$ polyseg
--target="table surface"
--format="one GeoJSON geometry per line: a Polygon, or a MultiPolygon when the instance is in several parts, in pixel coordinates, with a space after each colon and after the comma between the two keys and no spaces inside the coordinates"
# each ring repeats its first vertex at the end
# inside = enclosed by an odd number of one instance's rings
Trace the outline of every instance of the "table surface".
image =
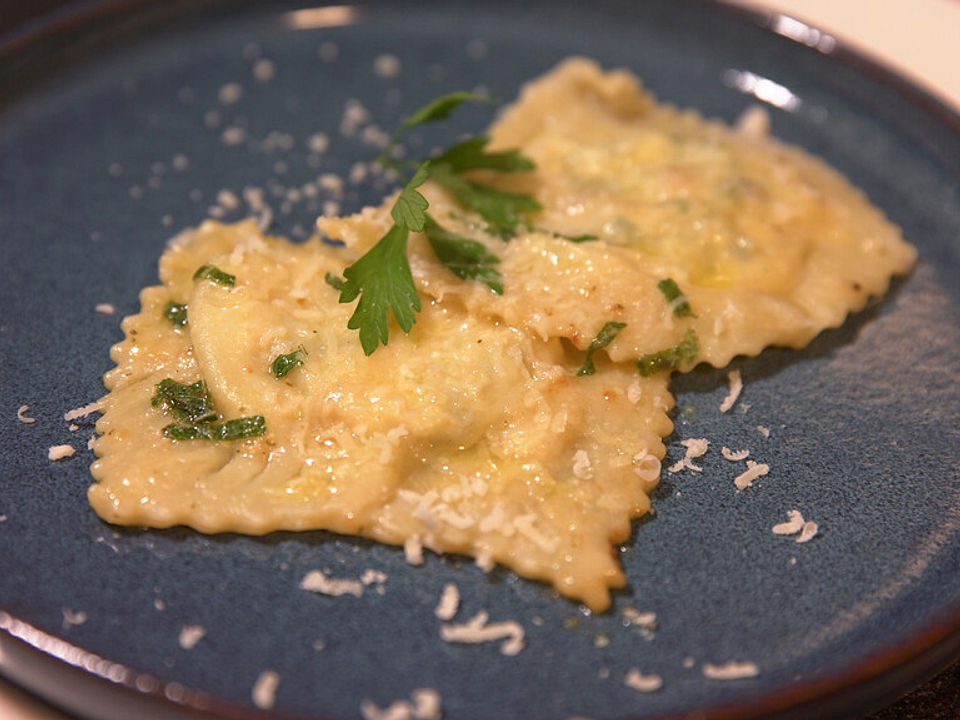
{"type": "MultiPolygon", "coordinates": [[[[851,47],[888,65],[960,112],[960,73],[955,72],[960,62],[960,43],[956,42],[960,19],[960,0],[786,0],[756,1],[730,0],[741,4],[780,11],[828,31],[851,47]]],[[[951,720],[960,714],[960,663],[957,663],[891,706],[870,716],[866,720],[951,720]]],[[[72,720],[68,717],[0,678],[0,717],[4,720],[72,720]]]]}

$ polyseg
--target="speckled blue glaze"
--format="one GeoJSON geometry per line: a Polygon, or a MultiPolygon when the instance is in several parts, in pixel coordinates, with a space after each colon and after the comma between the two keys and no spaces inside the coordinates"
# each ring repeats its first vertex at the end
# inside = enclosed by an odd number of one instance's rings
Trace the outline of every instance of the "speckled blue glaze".
{"type": "MultiPolygon", "coordinates": [[[[253,709],[250,690],[263,669],[277,671],[276,714],[311,718],[357,718],[364,698],[383,707],[423,686],[439,691],[446,719],[650,718],[729,706],[741,717],[794,706],[839,688],[842,698],[819,717],[867,709],[882,696],[866,682],[924,651],[917,639],[943,644],[960,628],[960,142],[957,119],[857,67],[765,30],[721,7],[699,3],[600,1],[589,3],[362,3],[353,25],[293,30],[278,2],[261,9],[212,11],[128,32],[69,56],[49,55],[50,73],[18,90],[0,112],[0,340],[3,350],[0,438],[0,618],[21,620],[54,637],[164,682],[201,690],[225,718],[253,709]],[[818,338],[803,352],[775,350],[736,362],[746,385],[737,407],[721,415],[726,371],[702,369],[674,380],[678,409],[665,467],[682,456],[685,437],[710,438],[702,472],[664,473],[652,514],[639,522],[620,554],[630,582],[606,615],[592,615],[546,588],[499,569],[487,575],[463,559],[429,555],[423,568],[409,567],[401,550],[319,532],[251,537],[113,528],[98,520],[86,503],[92,417],[70,431],[62,413],[98,398],[121,316],[137,311],[139,288],[156,282],[156,260],[170,235],[203,219],[221,189],[297,187],[328,171],[344,175],[376,150],[337,131],[347,99],[360,99],[382,129],[440,92],[483,85],[497,98],[514,98],[520,84],[572,53],[636,71],[660,98],[732,121],[754,100],[723,80],[731,68],[772,79],[801,99],[794,112],[771,109],[775,134],[821,155],[862,187],[920,249],[921,262],[882,302],[818,338]],[[493,620],[515,619],[526,628],[526,649],[506,658],[495,644],[464,646],[441,642],[433,610],[447,582],[457,583],[463,596],[458,622],[486,609],[493,620]],[[312,568],[355,579],[369,567],[388,574],[382,591],[332,599],[298,590],[299,580],[312,568]],[[771,472],[738,494],[731,481],[741,468],[720,457],[720,447],[748,448],[771,472]],[[793,508],[819,523],[819,536],[803,546],[770,531],[793,508]],[[756,662],[758,678],[725,682],[705,679],[702,666],[729,661],[756,662]],[[623,685],[630,668],[663,676],[663,689],[645,695],[623,685]],[[623,619],[626,607],[657,613],[657,630],[647,634],[623,619]],[[316,167],[308,164],[307,138],[321,131],[332,140],[316,167]],[[394,53],[403,66],[396,78],[375,75],[374,58],[394,53]],[[294,149],[266,151],[261,144],[272,130],[294,136],[294,149]],[[202,625],[207,634],[190,650],[177,642],[184,625],[202,625]],[[252,78],[255,53],[277,64],[269,83],[252,78]],[[78,447],[77,457],[51,464],[46,448],[64,442],[78,447]],[[244,96],[232,106],[217,101],[219,87],[239,81],[244,96]],[[248,142],[228,147],[220,135],[229,126],[243,127],[248,142]],[[317,57],[324,41],[338,45],[334,63],[317,57]],[[83,624],[64,623],[64,610],[86,612],[83,624]],[[116,316],[94,312],[97,303],[113,303],[116,316]],[[37,423],[17,422],[22,403],[37,423]]],[[[325,198],[298,201],[285,214],[267,189],[279,234],[303,235],[325,198]]],[[[490,116],[462,113],[430,135],[430,145],[480,127],[490,116]]],[[[343,211],[380,199],[384,188],[365,182],[348,186],[343,211]]]]}

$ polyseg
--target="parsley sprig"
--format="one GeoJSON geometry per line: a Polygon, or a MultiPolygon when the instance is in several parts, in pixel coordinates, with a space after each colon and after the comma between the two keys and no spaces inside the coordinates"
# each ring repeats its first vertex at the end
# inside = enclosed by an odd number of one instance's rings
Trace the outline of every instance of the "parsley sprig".
{"type": "Polygon", "coordinates": [[[515,150],[492,152],[486,150],[490,138],[483,136],[473,137],[454,145],[432,159],[416,163],[402,163],[393,157],[398,142],[412,127],[448,118],[464,102],[491,102],[487,97],[460,91],[433,100],[402,121],[376,163],[393,170],[403,179],[411,164],[415,169],[391,209],[393,224],[382,238],[362,257],[344,270],[339,302],[347,303],[360,298],[347,326],[358,331],[363,352],[369,356],[382,344],[388,344],[390,315],[405,334],[409,333],[421,308],[420,299],[409,266],[407,247],[410,232],[423,232],[439,261],[461,279],[476,279],[500,295],[503,291],[501,277],[495,266],[500,260],[481,243],[449,231],[427,213],[429,202],[417,189],[429,178],[447,190],[459,203],[482,217],[490,234],[505,240],[515,236],[518,224],[526,223],[528,215],[541,209],[540,204],[529,195],[502,192],[464,177],[463,173],[476,170],[503,172],[529,171],[535,168],[533,162],[515,150]]]}

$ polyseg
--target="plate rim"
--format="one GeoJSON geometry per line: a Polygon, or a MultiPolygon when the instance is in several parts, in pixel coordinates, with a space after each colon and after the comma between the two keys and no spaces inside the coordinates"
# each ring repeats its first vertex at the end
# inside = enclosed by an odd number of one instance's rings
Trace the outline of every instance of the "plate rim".
{"type": "MultiPolygon", "coordinates": [[[[305,716],[251,709],[234,702],[106,659],[34,626],[0,607],[0,675],[66,711],[106,718],[109,704],[118,694],[142,705],[144,720],[199,717],[220,720],[319,720],[320,716],[305,716]],[[57,684],[79,684],[89,689],[87,697],[102,693],[101,701],[57,700],[57,684]],[[17,660],[23,657],[44,669],[40,674],[16,671],[17,660]]],[[[960,603],[943,610],[920,631],[903,642],[871,653],[856,665],[814,680],[806,680],[765,692],[753,700],[725,701],[695,711],[700,720],[801,720],[816,711],[822,718],[840,718],[854,708],[861,714],[876,711],[888,705],[960,659],[960,603]]],[[[912,108],[936,121],[960,141],[960,110],[883,62],[858,49],[822,27],[795,14],[727,0],[683,0],[687,5],[707,7],[824,55],[902,96],[912,108]],[[776,29],[785,19],[833,40],[828,45],[815,47],[801,38],[776,29]]],[[[149,12],[158,5],[146,0],[73,0],[0,37],[0,64],[54,42],[67,45],[93,27],[100,34],[128,21],[139,27],[227,6],[224,0],[164,3],[165,12],[149,12]]],[[[686,713],[638,716],[638,720],[687,720],[686,713]]],[[[17,101],[19,91],[0,100],[0,110],[17,101]]],[[[379,0],[355,0],[356,5],[377,5],[379,0]]],[[[333,5],[332,0],[316,0],[312,5],[333,5]]],[[[26,92],[36,84],[26,83],[26,92]]]]}

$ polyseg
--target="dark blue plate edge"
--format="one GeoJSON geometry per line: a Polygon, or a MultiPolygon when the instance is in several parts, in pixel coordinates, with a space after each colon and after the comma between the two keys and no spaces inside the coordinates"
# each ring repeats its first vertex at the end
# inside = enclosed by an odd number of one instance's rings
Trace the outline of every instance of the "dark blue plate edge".
{"type": "MultiPolygon", "coordinates": [[[[0,674],[66,711],[94,719],[131,716],[117,715],[118,708],[133,709],[141,720],[182,720],[206,718],[221,720],[320,720],[319,715],[301,716],[253,710],[105,659],[38,629],[0,609],[0,674]],[[69,689],[76,689],[82,696],[65,697],[69,689]]],[[[960,604],[944,612],[922,632],[904,642],[871,655],[855,667],[822,679],[801,682],[766,694],[754,700],[725,703],[679,715],[646,716],[644,720],[794,720],[860,717],[881,709],[960,659],[960,604]]],[[[90,32],[102,41],[113,35],[119,26],[140,27],[227,5],[223,0],[201,0],[194,2],[153,3],[148,0],[76,0],[0,37],[0,62],[52,45],[63,48],[90,32]]],[[[960,138],[960,115],[938,98],[886,66],[860,53],[820,28],[793,15],[716,0],[685,0],[732,16],[830,57],[898,93],[910,104],[960,138]],[[817,47],[777,30],[777,24],[786,17],[836,41],[825,47],[817,47]]],[[[16,100],[17,92],[2,99],[16,100]]]]}

